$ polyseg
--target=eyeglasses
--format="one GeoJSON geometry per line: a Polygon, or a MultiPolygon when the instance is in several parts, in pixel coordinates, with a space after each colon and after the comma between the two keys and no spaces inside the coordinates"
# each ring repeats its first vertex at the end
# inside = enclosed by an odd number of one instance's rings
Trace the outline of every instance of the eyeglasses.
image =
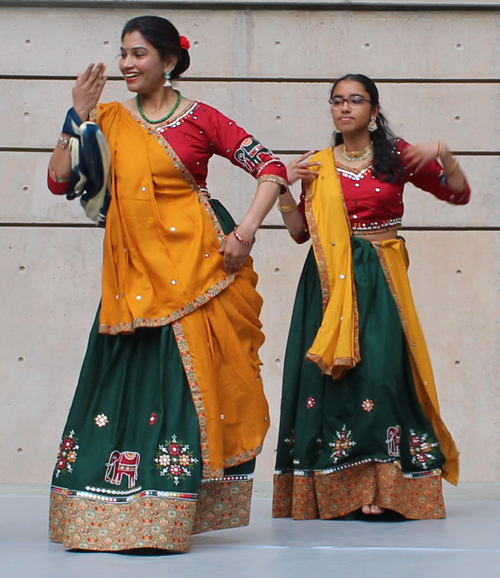
{"type": "Polygon", "coordinates": [[[338,110],[342,108],[346,101],[351,108],[355,108],[360,106],[366,102],[367,103],[371,104],[371,101],[361,96],[357,95],[352,95],[347,98],[335,97],[329,100],[330,105],[332,109],[338,110]]]}

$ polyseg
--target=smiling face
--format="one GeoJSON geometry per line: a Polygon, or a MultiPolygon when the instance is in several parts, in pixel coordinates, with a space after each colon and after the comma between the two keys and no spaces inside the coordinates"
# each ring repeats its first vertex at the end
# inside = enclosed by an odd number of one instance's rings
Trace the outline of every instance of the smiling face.
{"type": "Polygon", "coordinates": [[[157,49],[151,44],[138,32],[138,31],[125,34],[122,41],[121,54],[119,66],[127,84],[128,89],[133,92],[140,93],[151,93],[163,86],[164,80],[164,74],[167,69],[172,71],[176,62],[176,58],[172,57],[169,61],[163,61],[157,49]]]}
{"type": "Polygon", "coordinates": [[[343,80],[338,83],[332,93],[330,102],[335,102],[336,99],[343,101],[339,108],[332,108],[332,116],[336,129],[340,131],[344,134],[358,134],[368,130],[368,124],[371,118],[377,116],[379,111],[379,106],[373,106],[370,101],[370,95],[362,84],[353,80],[343,80]]]}

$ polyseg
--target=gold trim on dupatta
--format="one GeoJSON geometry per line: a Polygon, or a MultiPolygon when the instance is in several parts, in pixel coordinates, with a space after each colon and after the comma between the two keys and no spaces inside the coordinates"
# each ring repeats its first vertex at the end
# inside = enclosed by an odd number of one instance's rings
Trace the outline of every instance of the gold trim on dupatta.
{"type": "Polygon", "coordinates": [[[310,159],[311,163],[318,162],[319,177],[306,184],[305,210],[320,278],[323,308],[323,319],[314,341],[306,355],[308,360],[318,365],[324,374],[331,375],[333,379],[339,379],[360,361],[359,340],[359,319],[352,266],[351,233],[340,182],[333,160],[333,150],[329,148],[317,153],[310,159]]]}

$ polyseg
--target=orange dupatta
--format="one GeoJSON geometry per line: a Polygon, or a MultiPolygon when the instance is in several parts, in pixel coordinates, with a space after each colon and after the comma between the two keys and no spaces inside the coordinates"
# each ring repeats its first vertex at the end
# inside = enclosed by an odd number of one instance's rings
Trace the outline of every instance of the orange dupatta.
{"type": "Polygon", "coordinates": [[[255,289],[257,279],[250,257],[236,275],[227,275],[223,268],[223,256],[218,252],[225,235],[207,198],[166,140],[145,129],[119,102],[98,106],[98,122],[111,150],[111,203],[107,214],[102,285],[103,291],[99,331],[105,333],[132,332],[138,327],[172,326],[198,417],[204,479],[222,478],[224,469],[252,459],[260,453],[269,424],[269,412],[261,381],[258,351],[264,339],[259,318],[262,301],[255,289]]]}
{"type": "Polygon", "coordinates": [[[164,139],[159,139],[144,129],[120,103],[111,103],[99,106],[98,124],[108,141],[111,152],[111,201],[107,216],[102,283],[102,303],[99,332],[106,333],[132,332],[138,327],[150,327],[166,325],[185,316],[213,298],[233,282],[234,276],[225,274],[219,250],[224,234],[206,197],[185,169],[173,150],[164,139]]]}

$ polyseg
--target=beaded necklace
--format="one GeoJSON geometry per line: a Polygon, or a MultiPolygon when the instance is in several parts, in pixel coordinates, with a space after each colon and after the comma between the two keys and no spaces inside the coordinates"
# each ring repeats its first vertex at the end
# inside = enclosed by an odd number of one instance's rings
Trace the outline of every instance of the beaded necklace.
{"type": "Polygon", "coordinates": [[[368,159],[373,153],[373,144],[371,143],[362,151],[357,151],[347,152],[344,144],[342,154],[347,161],[352,162],[364,160],[368,159]]]}
{"type": "Polygon", "coordinates": [[[170,112],[164,117],[158,120],[152,120],[147,117],[144,112],[141,105],[140,101],[139,94],[136,95],[136,101],[137,107],[141,116],[147,123],[155,125],[163,122],[170,118],[174,113],[177,109],[182,98],[180,91],[174,89],[177,94],[177,100],[170,112]]]}

